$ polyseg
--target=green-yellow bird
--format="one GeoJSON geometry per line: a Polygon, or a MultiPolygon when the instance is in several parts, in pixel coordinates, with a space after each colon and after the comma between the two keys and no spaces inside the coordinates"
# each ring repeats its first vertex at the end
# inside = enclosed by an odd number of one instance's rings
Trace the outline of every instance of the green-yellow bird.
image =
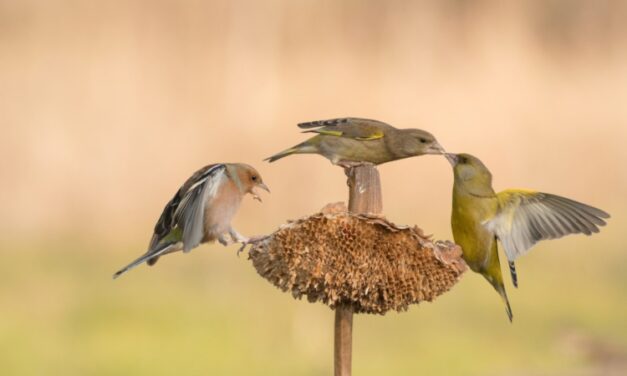
{"type": "Polygon", "coordinates": [[[433,135],[425,131],[417,129],[397,129],[388,124],[375,120],[355,118],[341,118],[297,124],[302,129],[307,129],[302,133],[317,133],[317,135],[293,147],[276,154],[265,160],[272,162],[292,154],[319,154],[329,159],[332,163],[346,167],[363,162],[368,162],[376,165],[399,159],[427,154],[443,154],[444,150],[438,143],[433,135]]]}
{"type": "Polygon", "coordinates": [[[446,157],[453,166],[454,175],[453,199],[451,224],[455,242],[462,247],[464,260],[472,270],[483,275],[499,293],[504,301],[509,319],[512,320],[512,311],[506,294],[497,251],[497,239],[500,241],[508,260],[513,284],[517,288],[517,276],[514,262],[517,257],[526,253],[540,240],[559,238],[566,235],[580,233],[588,235],[598,232],[600,226],[607,224],[602,218],[609,218],[609,214],[601,210],[573,200],[555,195],[528,190],[511,189],[495,193],[492,187],[492,175],[482,162],[475,157],[467,154],[447,154],[446,157]]]}

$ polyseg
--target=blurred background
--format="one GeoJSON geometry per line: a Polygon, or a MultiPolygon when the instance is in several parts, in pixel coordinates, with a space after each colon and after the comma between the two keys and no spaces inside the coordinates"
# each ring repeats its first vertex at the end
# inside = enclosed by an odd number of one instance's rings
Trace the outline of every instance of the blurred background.
{"type": "MultiPolygon", "coordinates": [[[[612,214],[609,226],[593,237],[578,236],[542,243],[518,262],[520,289],[507,285],[516,320],[509,324],[499,297],[480,276],[468,272],[457,286],[433,303],[412,307],[407,313],[355,317],[353,364],[356,375],[627,375],[627,253],[624,239],[627,222],[627,3],[620,0],[439,1],[189,0],[136,1],[4,0],[0,2],[0,208],[0,255],[0,373],[4,375],[327,375],[332,373],[333,313],[325,306],[294,300],[259,277],[245,255],[235,257],[236,246],[205,245],[188,254],[166,257],[153,268],[141,267],[113,282],[112,273],[145,251],[155,221],[180,184],[196,169],[212,162],[239,161],[256,165],[273,192],[260,204],[247,198],[234,223],[242,234],[266,234],[288,219],[313,213],[327,203],[347,199],[344,173],[319,156],[293,156],[271,165],[260,160],[305,138],[295,126],[298,122],[348,116],[375,118],[402,128],[416,127],[431,131],[450,152],[472,152],[493,171],[495,188],[526,187],[556,193],[603,208],[612,214]]],[[[429,156],[381,165],[385,215],[398,224],[416,224],[439,239],[450,239],[451,170],[444,158],[429,156]]]]}

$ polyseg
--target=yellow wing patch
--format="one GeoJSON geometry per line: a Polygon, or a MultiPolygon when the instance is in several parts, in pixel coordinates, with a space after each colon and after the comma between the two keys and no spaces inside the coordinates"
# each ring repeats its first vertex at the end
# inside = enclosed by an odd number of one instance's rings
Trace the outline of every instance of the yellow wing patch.
{"type": "Polygon", "coordinates": [[[363,140],[365,141],[370,140],[374,140],[379,139],[384,137],[384,133],[379,131],[378,131],[366,137],[359,137],[355,138],[358,140],[363,140]]]}
{"type": "Polygon", "coordinates": [[[321,130],[316,130],[313,132],[325,135],[335,136],[339,137],[343,136],[343,132],[339,131],[325,130],[319,129],[321,130]]]}
{"type": "Polygon", "coordinates": [[[376,130],[372,132],[368,132],[364,130],[347,129],[343,130],[319,129],[315,130],[304,131],[303,133],[316,133],[329,136],[350,138],[361,141],[366,141],[379,139],[384,137],[384,133],[382,131],[376,130]]]}

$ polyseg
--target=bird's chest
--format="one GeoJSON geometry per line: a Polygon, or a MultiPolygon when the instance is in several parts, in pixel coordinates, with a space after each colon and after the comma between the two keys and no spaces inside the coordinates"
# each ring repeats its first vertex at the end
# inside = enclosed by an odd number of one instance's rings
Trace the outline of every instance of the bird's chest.
{"type": "Polygon", "coordinates": [[[488,263],[494,240],[494,234],[487,230],[482,223],[491,216],[493,203],[491,199],[475,199],[462,197],[453,200],[453,211],[451,221],[454,239],[456,243],[462,247],[464,260],[475,271],[482,269],[488,263]]]}
{"type": "Polygon", "coordinates": [[[205,208],[204,219],[205,234],[207,235],[208,240],[213,240],[219,235],[225,232],[230,228],[230,224],[241,203],[242,196],[236,186],[231,182],[227,182],[218,189],[213,199],[209,199],[205,208]]]}

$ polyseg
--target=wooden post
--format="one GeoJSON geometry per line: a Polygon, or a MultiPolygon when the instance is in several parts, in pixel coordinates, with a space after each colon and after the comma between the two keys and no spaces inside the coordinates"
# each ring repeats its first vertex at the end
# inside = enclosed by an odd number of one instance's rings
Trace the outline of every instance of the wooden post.
{"type": "Polygon", "coordinates": [[[348,210],[353,213],[363,214],[367,213],[380,214],[382,211],[381,187],[379,174],[375,166],[371,164],[366,164],[351,168],[347,171],[349,190],[349,199],[348,210]]]}
{"type": "MultiPolygon", "coordinates": [[[[349,201],[348,208],[351,213],[367,213],[378,214],[382,212],[382,208],[381,187],[379,174],[374,165],[370,164],[365,164],[346,169],[346,174],[348,178],[349,194],[349,201]]],[[[351,306],[339,306],[335,308],[334,373],[335,376],[351,376],[352,348],[352,333],[353,311],[351,306]]]]}
{"type": "Polygon", "coordinates": [[[351,376],[352,352],[352,335],[353,313],[351,306],[339,306],[335,308],[334,347],[334,376],[351,376]]]}

